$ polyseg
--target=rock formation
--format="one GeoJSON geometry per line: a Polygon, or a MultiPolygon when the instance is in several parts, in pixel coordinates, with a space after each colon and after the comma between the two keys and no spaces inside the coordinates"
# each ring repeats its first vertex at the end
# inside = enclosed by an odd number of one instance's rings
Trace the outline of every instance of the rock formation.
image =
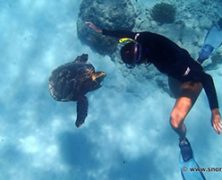
{"type": "Polygon", "coordinates": [[[113,1],[107,0],[83,0],[80,6],[80,10],[78,19],[77,24],[77,30],[79,39],[85,44],[89,45],[93,50],[103,55],[111,55],[115,51],[117,46],[117,42],[115,39],[103,36],[103,35],[93,32],[92,30],[85,26],[85,21],[90,21],[94,23],[101,28],[115,30],[115,29],[128,30],[132,30],[135,24],[136,16],[137,18],[135,8],[130,0],[111,0],[113,1]]]}

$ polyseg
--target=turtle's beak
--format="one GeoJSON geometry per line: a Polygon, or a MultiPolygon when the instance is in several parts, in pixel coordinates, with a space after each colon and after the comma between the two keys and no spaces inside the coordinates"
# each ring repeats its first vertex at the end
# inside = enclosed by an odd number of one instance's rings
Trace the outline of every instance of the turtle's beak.
{"type": "Polygon", "coordinates": [[[98,83],[100,84],[103,80],[105,78],[106,74],[105,72],[99,71],[100,72],[96,72],[92,75],[92,79],[98,83]]]}

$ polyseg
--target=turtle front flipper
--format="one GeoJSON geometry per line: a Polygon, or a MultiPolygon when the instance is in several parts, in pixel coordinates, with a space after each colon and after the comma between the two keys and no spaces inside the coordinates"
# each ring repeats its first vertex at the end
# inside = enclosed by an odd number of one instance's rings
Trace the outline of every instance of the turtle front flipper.
{"type": "Polygon", "coordinates": [[[83,54],[79,56],[73,61],[76,63],[86,63],[88,59],[88,54],[83,54]]]}
{"type": "Polygon", "coordinates": [[[88,102],[87,97],[83,95],[84,96],[80,96],[77,100],[77,118],[75,124],[77,128],[81,126],[84,122],[86,117],[87,117],[88,107],[88,102]]]}

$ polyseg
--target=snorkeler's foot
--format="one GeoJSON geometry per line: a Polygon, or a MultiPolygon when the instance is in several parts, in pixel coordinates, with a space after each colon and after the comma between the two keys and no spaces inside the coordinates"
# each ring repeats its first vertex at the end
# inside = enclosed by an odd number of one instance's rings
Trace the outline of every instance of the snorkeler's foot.
{"type": "Polygon", "coordinates": [[[186,162],[193,158],[193,152],[190,144],[187,138],[184,138],[179,140],[179,145],[182,157],[185,162],[186,162]]]}

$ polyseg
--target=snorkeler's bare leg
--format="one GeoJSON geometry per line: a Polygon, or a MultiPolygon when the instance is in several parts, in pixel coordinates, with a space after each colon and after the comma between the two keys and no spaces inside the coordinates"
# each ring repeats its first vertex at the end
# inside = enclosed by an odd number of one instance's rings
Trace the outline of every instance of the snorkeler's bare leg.
{"type": "Polygon", "coordinates": [[[170,123],[172,127],[178,135],[179,135],[180,139],[184,139],[186,135],[186,127],[184,123],[185,118],[191,109],[200,93],[201,92],[202,86],[200,83],[196,83],[186,82],[182,84],[181,84],[180,88],[181,92],[178,98],[177,99],[175,104],[171,113],[170,119],[170,123]]]}

